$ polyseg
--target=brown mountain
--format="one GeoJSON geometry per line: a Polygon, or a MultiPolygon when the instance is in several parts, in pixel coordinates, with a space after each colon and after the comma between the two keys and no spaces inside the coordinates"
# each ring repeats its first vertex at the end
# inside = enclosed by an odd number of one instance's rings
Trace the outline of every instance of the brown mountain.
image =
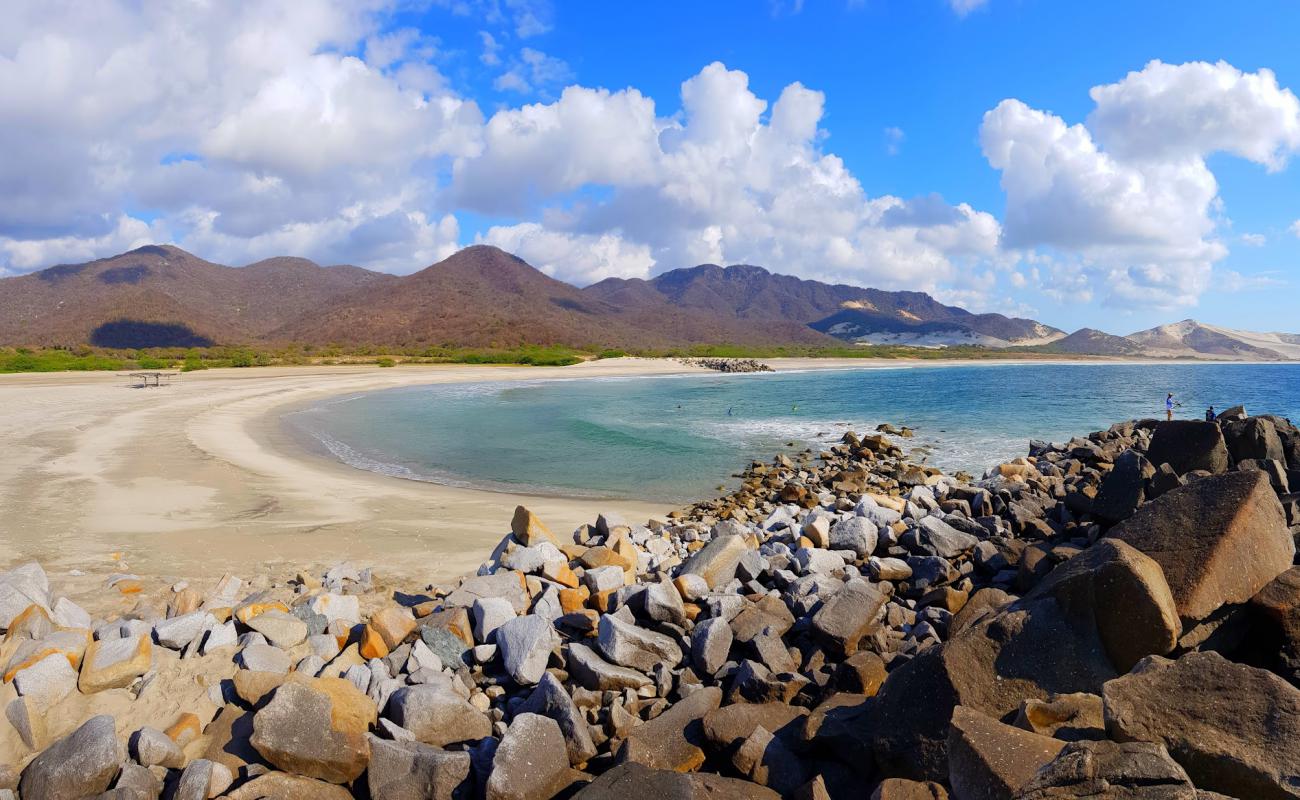
{"type": "Polygon", "coordinates": [[[1115,356],[1138,355],[1143,354],[1143,347],[1127,338],[1113,335],[1091,328],[1084,328],[1040,348],[1044,352],[1071,354],[1109,355],[1115,356]]]}
{"type": "Polygon", "coordinates": [[[659,295],[603,298],[547,276],[517,257],[491,246],[475,245],[391,285],[381,285],[354,292],[273,332],[272,338],[295,341],[413,345],[516,346],[522,344],[557,343],[589,348],[616,347],[641,348],[712,342],[755,344],[799,343],[826,344],[832,340],[794,321],[742,320],[697,309],[676,307],[659,295]]]}
{"type": "Polygon", "coordinates": [[[210,263],[174,246],[147,246],[113,257],[80,264],[60,265],[33,274],[0,280],[0,344],[69,345],[89,343],[107,346],[183,346],[254,341],[338,296],[364,287],[393,283],[397,278],[351,266],[323,267],[299,258],[276,258],[237,268],[210,263]]]}
{"type": "Polygon", "coordinates": [[[744,320],[787,320],[801,323],[843,340],[911,344],[981,344],[994,346],[1039,343],[1061,337],[1065,333],[1033,321],[996,314],[973,314],[962,308],[944,305],[923,292],[895,292],[838,284],[830,284],[772,273],[762,267],[743,265],[724,267],[709,264],[667,272],[650,280],[606,279],[583,290],[592,296],[619,303],[652,302],[656,294],[677,307],[703,310],[744,320]]]}

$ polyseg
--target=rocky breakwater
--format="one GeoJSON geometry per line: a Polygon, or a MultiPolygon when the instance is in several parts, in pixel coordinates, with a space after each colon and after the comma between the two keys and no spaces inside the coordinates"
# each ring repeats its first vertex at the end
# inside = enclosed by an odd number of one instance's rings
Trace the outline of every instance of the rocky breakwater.
{"type": "Polygon", "coordinates": [[[51,593],[41,568],[32,564],[0,576],[6,715],[24,748],[0,778],[0,796],[31,798],[577,798],[856,798],[1260,800],[1300,797],[1300,568],[1294,567],[1300,504],[1289,488],[1300,476],[1300,433],[1285,420],[1241,414],[1218,423],[1137,421],[1060,444],[1032,442],[1029,455],[965,482],[913,461],[888,436],[847,434],[835,447],[750,465],[737,492],[639,526],[607,514],[563,537],[523,507],[479,573],[448,587],[385,587],[372,575],[343,566],[254,590],[229,576],[209,592],[163,589],[112,620],[99,620],[51,593]],[[118,698],[116,716],[95,712],[106,695],[118,698]]]}
{"type": "Polygon", "coordinates": [[[726,373],[740,373],[771,372],[775,371],[769,365],[753,359],[713,358],[687,358],[680,359],[680,363],[689,366],[694,366],[726,373]]]}

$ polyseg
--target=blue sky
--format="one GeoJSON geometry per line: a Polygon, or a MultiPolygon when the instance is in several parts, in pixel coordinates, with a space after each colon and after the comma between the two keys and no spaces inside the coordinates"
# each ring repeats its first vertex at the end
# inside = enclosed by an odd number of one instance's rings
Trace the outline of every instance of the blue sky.
{"type": "Polygon", "coordinates": [[[50,3],[15,3],[0,38],[0,142],[13,156],[0,175],[0,274],[109,254],[147,240],[171,240],[209,259],[238,264],[283,252],[407,273],[477,240],[500,244],[558,277],[582,284],[609,275],[641,277],[707,260],[759,263],[776,271],[892,289],[916,288],[970,308],[1028,315],[1070,331],[1084,325],[1122,333],[1190,316],[1224,326],[1300,332],[1293,306],[1300,293],[1300,173],[1292,162],[1300,145],[1299,3],[1052,3],[1033,0],[860,0],[853,2],[586,4],[515,0],[459,0],[358,6],[314,1],[230,5],[218,20],[185,6],[120,4],[74,18],[50,3]],[[65,55],[84,48],[83,65],[65,55]]]}

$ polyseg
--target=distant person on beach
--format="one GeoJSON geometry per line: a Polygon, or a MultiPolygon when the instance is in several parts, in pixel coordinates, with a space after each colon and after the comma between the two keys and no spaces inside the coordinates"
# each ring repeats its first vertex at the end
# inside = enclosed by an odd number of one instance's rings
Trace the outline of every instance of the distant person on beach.
{"type": "Polygon", "coordinates": [[[1173,413],[1176,403],[1174,399],[1174,395],[1171,393],[1167,393],[1167,397],[1165,402],[1166,408],[1167,420],[1172,421],[1173,417],[1173,413]]]}
{"type": "Polygon", "coordinates": [[[1207,408],[1205,415],[1205,421],[1210,422],[1214,422],[1216,418],[1216,414],[1213,406],[1212,405],[1207,408]]]}

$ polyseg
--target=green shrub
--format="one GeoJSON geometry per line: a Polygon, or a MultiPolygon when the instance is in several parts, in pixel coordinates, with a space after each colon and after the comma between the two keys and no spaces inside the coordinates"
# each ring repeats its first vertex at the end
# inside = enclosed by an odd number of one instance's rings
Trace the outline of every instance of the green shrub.
{"type": "Polygon", "coordinates": [[[395,367],[397,363],[393,358],[385,357],[381,357],[375,360],[376,365],[382,368],[386,368],[395,367]]]}

